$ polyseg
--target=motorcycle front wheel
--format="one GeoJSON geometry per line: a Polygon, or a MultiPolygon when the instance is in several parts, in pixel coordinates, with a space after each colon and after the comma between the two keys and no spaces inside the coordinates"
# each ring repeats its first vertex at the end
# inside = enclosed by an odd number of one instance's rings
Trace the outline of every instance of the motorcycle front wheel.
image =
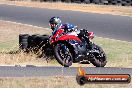
{"type": "Polygon", "coordinates": [[[54,55],[55,57],[59,64],[60,63],[62,66],[67,67],[71,66],[73,62],[73,58],[72,53],[69,46],[67,44],[63,43],[59,43],[55,45],[54,50],[54,55]]]}

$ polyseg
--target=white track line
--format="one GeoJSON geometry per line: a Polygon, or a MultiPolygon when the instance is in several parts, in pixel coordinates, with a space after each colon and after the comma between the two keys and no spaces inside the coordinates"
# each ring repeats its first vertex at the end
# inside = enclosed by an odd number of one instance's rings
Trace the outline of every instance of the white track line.
{"type": "Polygon", "coordinates": [[[17,22],[13,21],[0,20],[1,21],[5,21],[6,22],[15,24],[28,26],[37,28],[49,30],[51,28],[42,27],[33,25],[22,23],[17,22]]]}
{"type": "MultiPolygon", "coordinates": [[[[50,30],[50,28],[42,27],[32,25],[28,24],[25,24],[17,22],[12,21],[0,20],[1,21],[5,21],[5,22],[17,24],[22,25],[33,27],[43,29],[50,30]]],[[[125,41],[116,39],[109,38],[99,37],[101,36],[97,36],[95,37],[102,38],[112,40],[117,41],[129,43],[132,43],[132,42],[125,41]]]]}
{"type": "Polygon", "coordinates": [[[123,42],[128,43],[132,43],[132,42],[130,42],[122,40],[114,39],[110,38],[106,38],[97,36],[96,37],[100,38],[107,39],[115,41],[123,42]]]}
{"type": "MultiPolygon", "coordinates": [[[[101,14],[105,15],[109,14],[110,15],[119,16],[132,17],[132,16],[126,15],[116,14],[108,13],[104,13],[92,12],[87,12],[90,13],[101,14]]],[[[20,5],[16,5],[14,1],[14,4],[11,4],[7,3],[9,4],[5,3],[0,3],[0,4],[7,5],[16,6],[21,7],[25,7],[36,8],[40,8],[38,7],[28,6],[20,5]]],[[[61,9],[54,9],[57,10],[63,10],[61,9]]],[[[49,9],[51,8],[46,8],[49,9]]],[[[84,11],[79,11],[82,12],[84,11]]],[[[72,11],[72,10],[71,9],[71,11],[72,11]]],[[[73,11],[74,11],[74,10],[73,9],[73,11]]]]}

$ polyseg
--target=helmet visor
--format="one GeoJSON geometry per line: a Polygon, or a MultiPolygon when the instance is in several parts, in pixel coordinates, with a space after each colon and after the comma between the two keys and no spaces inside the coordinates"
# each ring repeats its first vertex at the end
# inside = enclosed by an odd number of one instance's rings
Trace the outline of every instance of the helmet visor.
{"type": "Polygon", "coordinates": [[[57,25],[55,24],[50,24],[51,27],[55,27],[57,25]]]}
{"type": "Polygon", "coordinates": [[[50,24],[52,23],[49,24],[52,30],[54,31],[54,29],[56,26],[56,24],[50,24]]]}

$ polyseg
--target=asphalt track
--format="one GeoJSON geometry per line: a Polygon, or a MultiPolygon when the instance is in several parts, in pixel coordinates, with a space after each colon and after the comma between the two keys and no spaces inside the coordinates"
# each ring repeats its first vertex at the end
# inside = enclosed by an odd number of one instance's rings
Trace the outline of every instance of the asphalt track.
{"type": "MultiPolygon", "coordinates": [[[[78,68],[76,67],[70,67],[68,68],[64,67],[66,68],[62,67],[37,67],[31,66],[25,67],[21,67],[5,66],[0,66],[0,77],[38,77],[53,76],[76,76],[78,71],[78,68]]],[[[128,74],[132,75],[132,68],[107,68],[109,67],[102,68],[88,67],[86,68],[86,67],[84,68],[87,74],[128,74]]]]}
{"type": "Polygon", "coordinates": [[[132,17],[123,16],[119,16],[104,14],[86,13],[85,12],[73,11],[54,10],[48,9],[33,8],[16,6],[6,5],[2,4],[4,5],[0,5],[0,19],[3,20],[13,21],[21,23],[33,25],[43,27],[49,27],[48,22],[50,17],[57,16],[61,17],[64,23],[68,22],[76,25],[80,28],[84,28],[89,30],[90,31],[94,31],[97,36],[104,37],[121,40],[128,41],[132,42],[132,17]]]}
{"type": "MultiPolygon", "coordinates": [[[[75,11],[67,11],[55,10],[45,9],[33,8],[21,7],[5,5],[0,5],[0,19],[3,20],[12,21],[27,24],[29,24],[42,27],[49,27],[48,25],[48,21],[50,17],[54,16],[58,16],[61,17],[64,23],[66,22],[73,23],[76,25],[78,25],[79,28],[85,28],[89,30],[90,31],[94,31],[97,36],[105,37],[110,38],[123,40],[128,41],[132,41],[132,17],[118,16],[99,14],[90,13],[86,13],[75,11]]],[[[24,77],[51,76],[56,76],[60,75],[69,76],[75,76],[77,73],[77,68],[72,67],[68,68],[56,67],[17,67],[4,66],[1,66],[0,69],[0,77],[24,77]],[[63,68],[63,73],[62,71],[63,68]]],[[[85,68],[87,73],[92,74],[97,74],[95,73],[102,74],[131,74],[132,76],[132,68],[98,68],[92,67],[94,68],[89,67],[87,68],[85,68]]]]}

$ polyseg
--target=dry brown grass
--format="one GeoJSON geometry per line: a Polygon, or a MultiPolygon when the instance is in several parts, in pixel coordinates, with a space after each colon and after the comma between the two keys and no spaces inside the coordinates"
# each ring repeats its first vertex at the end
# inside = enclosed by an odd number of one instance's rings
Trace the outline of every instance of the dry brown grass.
{"type": "Polygon", "coordinates": [[[5,1],[1,1],[1,3],[11,4],[24,6],[33,7],[44,8],[53,9],[68,10],[76,11],[89,12],[97,13],[106,14],[121,15],[125,15],[132,16],[132,8],[130,7],[116,6],[112,6],[108,5],[108,6],[103,5],[99,5],[89,4],[90,5],[86,4],[76,4],[64,3],[58,2],[54,3],[42,2],[38,2],[22,1],[13,1],[11,2],[7,0],[3,0],[5,1]]]}
{"type": "Polygon", "coordinates": [[[0,40],[0,65],[9,65],[20,64],[24,65],[26,64],[41,65],[48,65],[48,63],[46,63],[45,58],[37,58],[36,59],[37,55],[30,53],[32,54],[27,54],[20,52],[22,53],[16,54],[8,54],[9,51],[16,50],[18,49],[19,34],[26,34],[24,33],[29,34],[49,34],[52,32],[49,30],[46,31],[46,30],[42,28],[38,28],[30,26],[22,25],[23,24],[18,24],[2,21],[0,21],[0,37],[1,35],[0,40]]]}
{"type": "Polygon", "coordinates": [[[86,84],[83,86],[78,85],[76,81],[75,77],[43,77],[39,78],[0,78],[0,83],[1,87],[0,88],[130,88],[132,87],[132,83],[128,84],[86,84]]]}
{"type": "MultiPolygon", "coordinates": [[[[50,34],[51,32],[51,30],[50,29],[34,27],[32,26],[21,24],[13,23],[5,21],[1,21],[0,19],[0,36],[3,36],[1,37],[0,38],[0,65],[35,65],[40,66],[38,65],[43,66],[60,66],[60,64],[56,63],[56,60],[49,61],[47,64],[47,60],[46,62],[45,58],[37,58],[37,55],[33,54],[34,53],[27,54],[22,52],[17,54],[9,54],[8,52],[16,50],[18,50],[19,33],[20,34],[26,34],[24,33],[29,34],[50,34]]],[[[80,66],[77,64],[75,64],[75,66],[80,66]]],[[[86,66],[85,64],[84,66],[86,66]]]]}
{"type": "Polygon", "coordinates": [[[3,36],[1,37],[0,38],[0,42],[4,42],[11,41],[13,40],[18,41],[18,38],[19,34],[50,34],[51,32],[51,30],[44,31],[46,30],[43,28],[38,28],[30,26],[28,26],[20,24],[10,23],[11,22],[0,21],[0,36],[3,36]]]}
{"type": "MultiPolygon", "coordinates": [[[[48,64],[45,59],[46,58],[37,58],[37,55],[31,53],[31,54],[20,53],[18,54],[8,54],[7,52],[15,50],[18,50],[18,40],[19,34],[27,33],[30,34],[50,34],[51,32],[51,30],[47,30],[46,28],[41,28],[25,25],[13,23],[2,21],[0,21],[0,36],[3,36],[1,37],[0,38],[0,65],[16,65],[14,64],[20,65],[24,65],[28,64],[33,65],[53,66],[61,66],[55,61],[57,60],[51,60],[48,64]]],[[[131,52],[132,47],[132,43],[124,42],[113,40],[102,38],[95,37],[94,42],[101,46],[102,46],[106,53],[108,58],[108,62],[106,66],[107,67],[131,67],[132,61],[132,50],[131,52]],[[116,47],[116,51],[115,49],[116,47]]],[[[85,64],[80,66],[93,67],[93,65],[91,64],[85,64]]],[[[73,66],[77,67],[81,65],[76,63],[71,66],[73,66]]]]}
{"type": "MultiPolygon", "coordinates": [[[[129,84],[87,84],[83,86],[79,86],[76,82],[75,78],[73,77],[43,77],[39,78],[41,77],[37,78],[0,78],[0,88],[81,88],[79,87],[86,88],[132,88],[132,82],[129,84]]],[[[18,36],[20,33],[37,34],[35,33],[41,34],[45,33],[47,34],[51,32],[52,31],[47,31],[40,29],[42,28],[37,28],[29,26],[14,24],[15,23],[10,23],[2,21],[0,21],[0,36],[3,36],[1,37],[0,38],[0,43],[5,43],[14,45],[12,47],[16,48],[17,46],[18,36]],[[11,41],[15,41],[11,43],[10,43],[11,41]],[[39,29],[41,30],[38,30],[39,29]],[[9,36],[10,35],[12,36],[9,36]]],[[[7,54],[3,53],[1,54],[0,55],[0,65],[11,64],[27,64],[44,65],[48,65],[50,66],[54,64],[51,64],[47,63],[44,59],[38,58],[34,55],[33,54],[29,55],[23,53],[17,54],[7,54]]],[[[111,63],[110,62],[108,66],[118,66],[120,65],[118,64],[124,64],[125,61],[126,63],[127,61],[126,65],[127,67],[129,60],[131,64],[131,60],[127,59],[127,58],[126,55],[121,55],[124,56],[126,59],[118,60],[120,61],[116,63],[111,63]],[[121,63],[120,62],[121,60],[123,62],[121,63]]],[[[75,65],[78,66],[78,64],[75,65]]],[[[98,40],[101,41],[103,40],[98,40]]],[[[58,65],[60,64],[55,64],[58,65]]]]}

